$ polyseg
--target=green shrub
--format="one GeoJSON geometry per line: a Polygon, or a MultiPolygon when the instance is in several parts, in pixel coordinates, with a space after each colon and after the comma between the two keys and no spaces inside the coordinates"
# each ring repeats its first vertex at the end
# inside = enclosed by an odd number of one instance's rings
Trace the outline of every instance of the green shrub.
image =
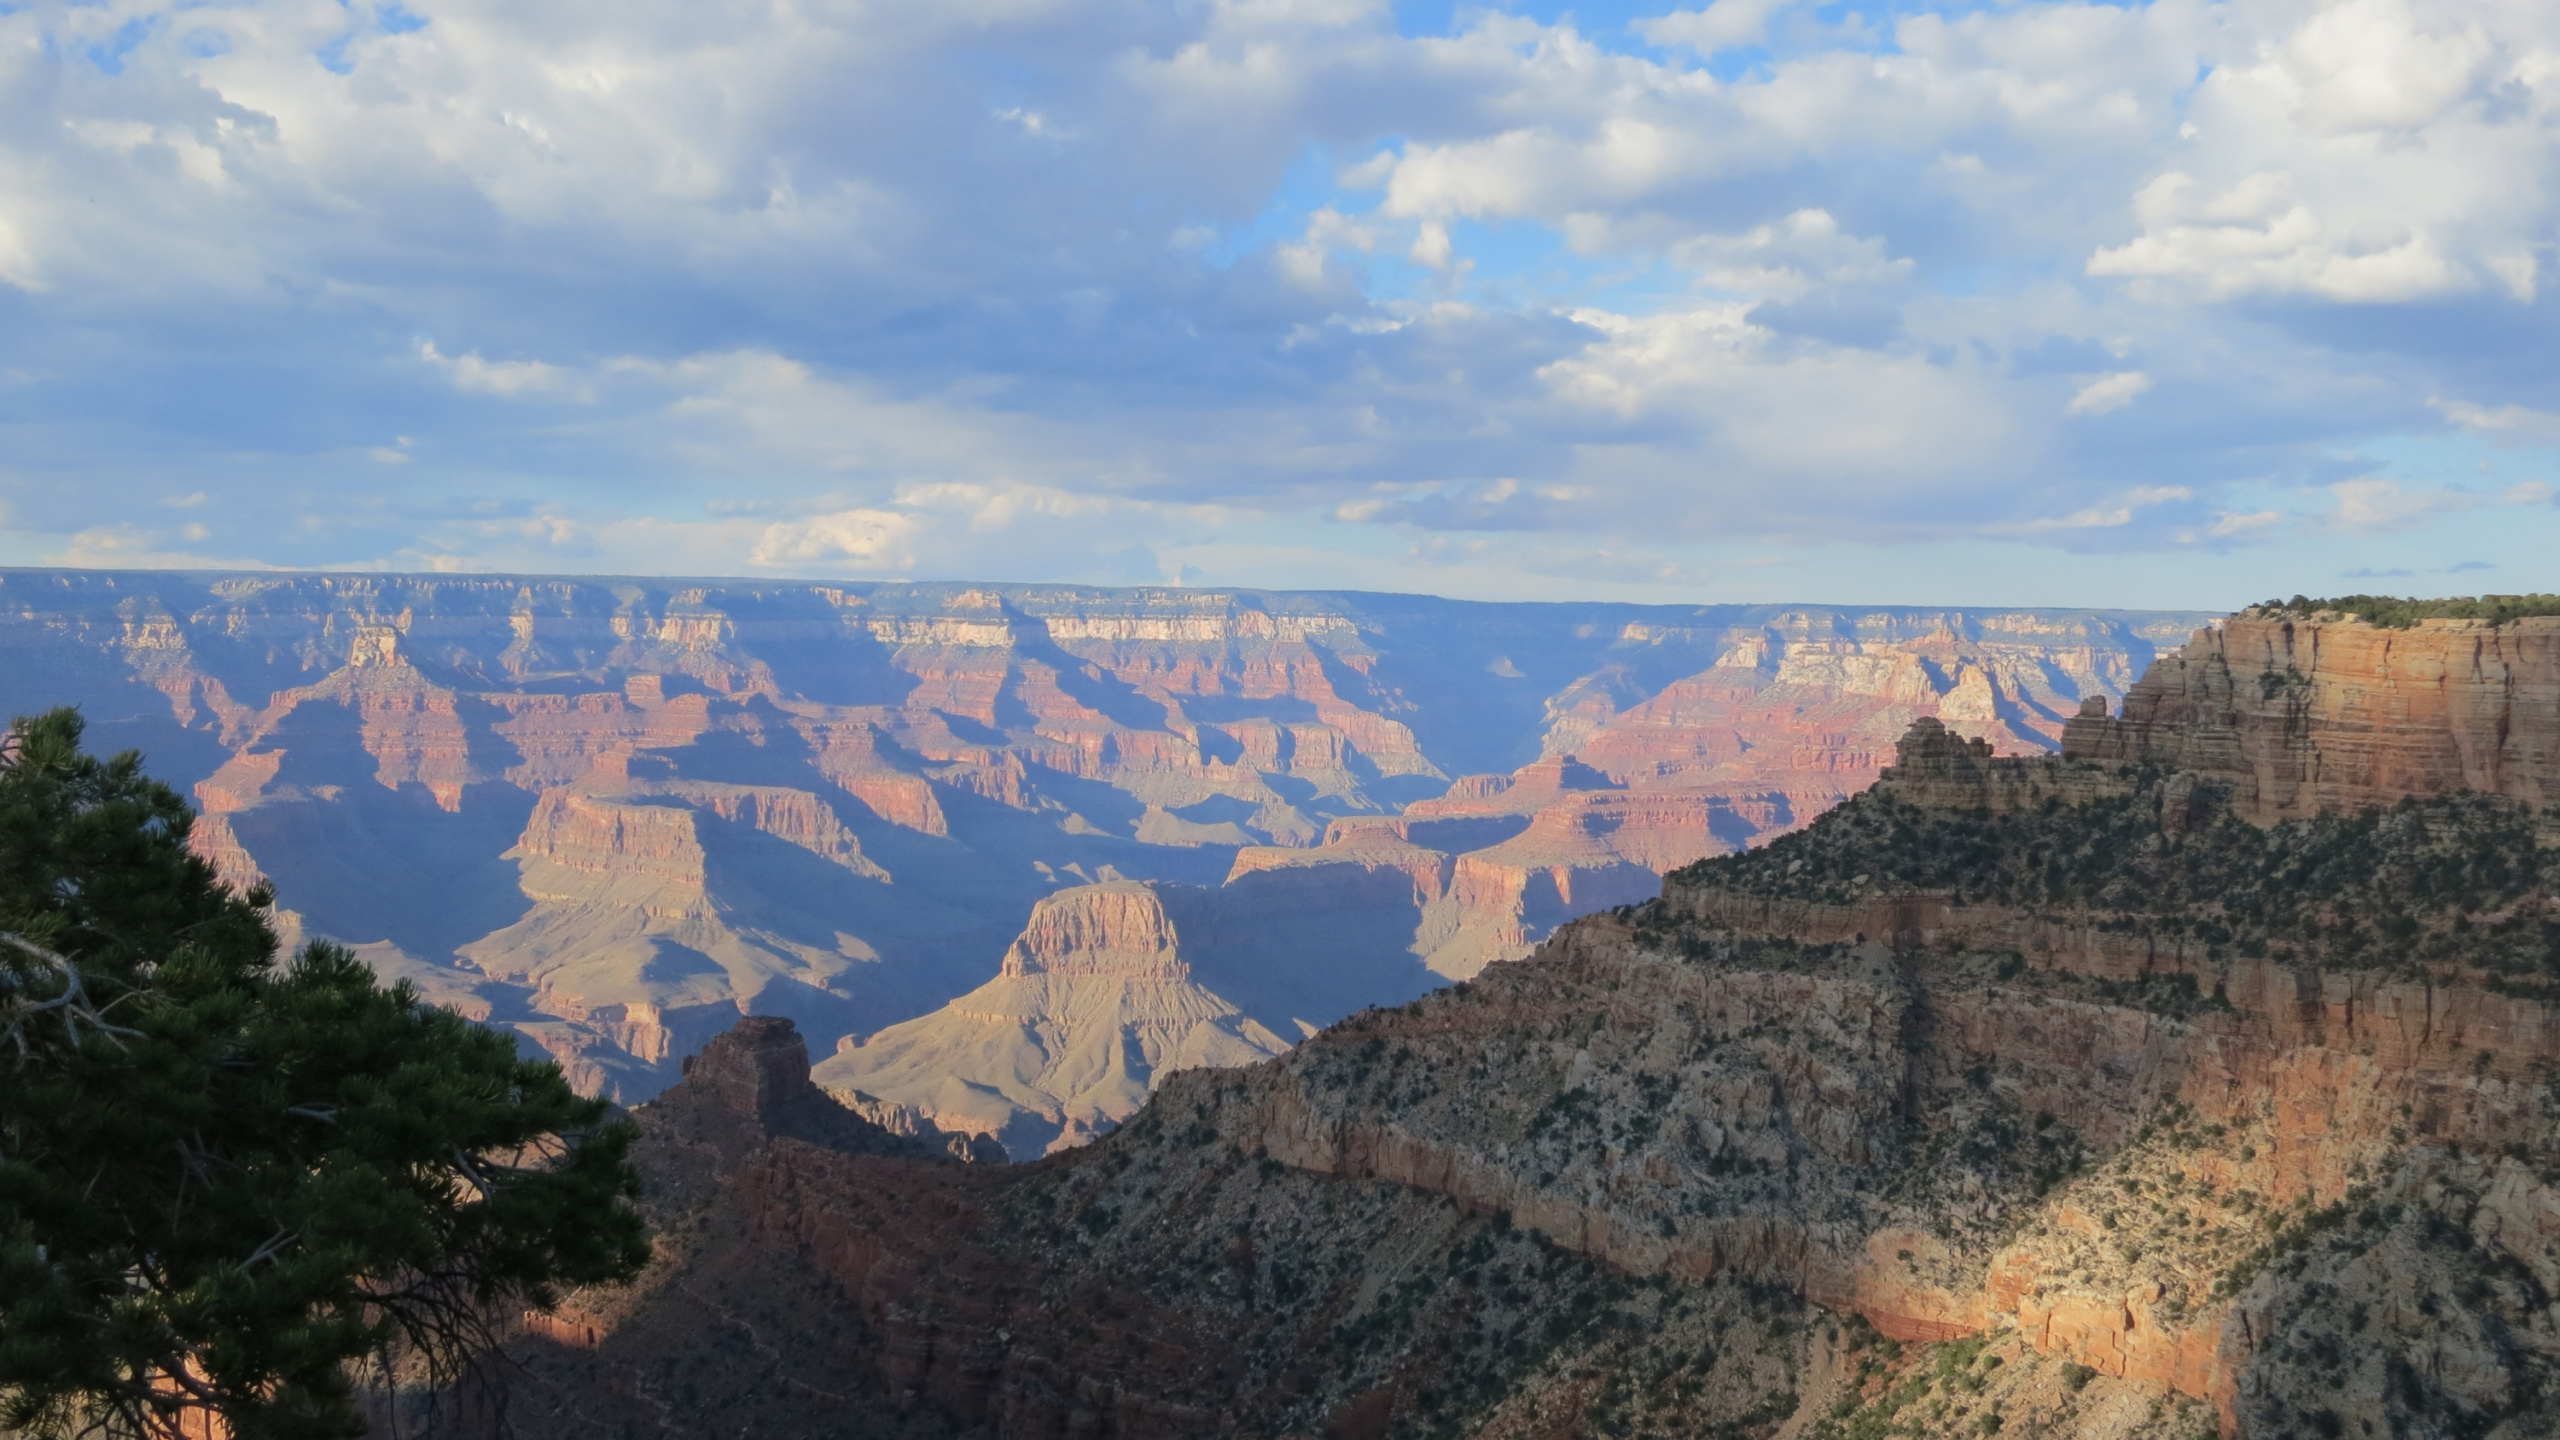
{"type": "Polygon", "coordinates": [[[2309,618],[2325,614],[2351,615],[2379,628],[2406,629],[2425,619],[2438,618],[2487,621],[2494,626],[2529,617],[2560,615],[2560,594],[2532,594],[2422,599],[2359,594],[2317,599],[2296,594],[2291,600],[2270,600],[2249,608],[2244,614],[2274,618],[2309,618]]]}

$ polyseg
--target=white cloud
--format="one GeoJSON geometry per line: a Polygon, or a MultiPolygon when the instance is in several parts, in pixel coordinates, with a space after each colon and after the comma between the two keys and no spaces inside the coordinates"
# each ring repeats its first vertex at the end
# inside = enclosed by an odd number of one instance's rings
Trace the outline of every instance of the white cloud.
{"type": "MultiPolygon", "coordinates": [[[[1370,254],[1379,248],[1382,238],[1379,231],[1327,205],[1310,215],[1300,241],[1277,247],[1276,258],[1282,274],[1306,289],[1321,291],[1328,286],[1327,264],[1335,251],[1348,249],[1370,254]]],[[[1422,241],[1416,241],[1417,253],[1424,249],[1422,241]]],[[[1445,251],[1446,237],[1442,231],[1441,246],[1445,251]]]]}
{"type": "Polygon", "coordinates": [[[1635,28],[1652,44],[1665,47],[1682,46],[1707,56],[1731,48],[1756,44],[1763,38],[1773,15],[1792,0],[1715,0],[1701,10],[1683,10],[1635,22],[1635,28]]]}
{"type": "Polygon", "coordinates": [[[2166,503],[2193,499],[2192,489],[2182,486],[2137,486],[2123,494],[2116,503],[2090,507],[2059,517],[2041,518],[2014,525],[1990,527],[1992,533],[2033,534],[2044,532],[2113,529],[2131,526],[2140,510],[2166,503]]]}
{"type": "Polygon", "coordinates": [[[2337,504],[2326,517],[2332,528],[2365,533],[2382,533],[2415,528],[2443,515],[2473,508],[2480,502],[2476,494],[2452,488],[2414,489],[2387,479],[2365,477],[2328,486],[2337,504]]]}
{"type": "Polygon", "coordinates": [[[1435,221],[1425,223],[1418,227],[1418,233],[1408,252],[1408,257],[1416,263],[1437,270],[1446,268],[1451,260],[1453,248],[1447,225],[1435,221]]]}
{"type": "Polygon", "coordinates": [[[2505,286],[2513,299],[2530,305],[2538,293],[2539,258],[2531,249],[2520,249],[2508,254],[2483,254],[2481,264],[2505,286]]]}
{"type": "Polygon", "coordinates": [[[2088,274],[2178,283],[2216,301],[2254,293],[2305,294],[2352,303],[2407,301],[2464,287],[2473,277],[2442,254],[2434,237],[2382,219],[2358,229],[2331,221],[2292,199],[2290,176],[2278,171],[2253,175],[2210,199],[2198,200],[2192,177],[2171,171],[2146,186],[2135,201],[2146,234],[2122,246],[2099,250],[2085,265],[2088,274]]]}
{"type": "Polygon", "coordinates": [[[2029,532],[2040,531],[2110,528],[2126,526],[2132,522],[2135,512],[2131,506],[2095,507],[2078,511],[2066,516],[2029,521],[2019,528],[2029,532]]]}
{"type": "Polygon", "coordinates": [[[476,352],[450,358],[440,353],[432,339],[417,342],[417,356],[446,375],[455,389],[510,398],[563,393],[578,398],[591,398],[591,392],[575,383],[562,368],[539,361],[485,361],[476,352]]]}
{"type": "Polygon", "coordinates": [[[2011,439],[2012,424],[1999,402],[1962,376],[1914,357],[1844,349],[1805,351],[1776,346],[1770,333],[1747,322],[1745,305],[1726,303],[1640,318],[1597,310],[1576,311],[1573,317],[1602,338],[1539,372],[1559,399],[1640,422],[1695,417],[1712,433],[1706,454],[1745,473],[1802,480],[1858,473],[1905,482],[1951,477],[1998,461],[2011,439]]]}
{"type": "Polygon", "coordinates": [[[2408,129],[2436,119],[2467,93],[2492,48],[2477,23],[2437,30],[2424,29],[2406,0],[2346,0],[2320,8],[2292,36],[2281,63],[2297,90],[2300,116],[2314,126],[2333,131],[2408,129]]]}
{"type": "Polygon", "coordinates": [[[964,516],[970,531],[987,532],[1005,529],[1025,518],[1054,519],[1103,516],[1113,508],[1107,499],[1050,486],[961,482],[900,486],[896,493],[897,504],[910,509],[936,511],[964,516]]]}
{"type": "Polygon", "coordinates": [[[2087,273],[2134,280],[2137,294],[2153,300],[2296,296],[2349,304],[2391,304],[2496,286],[2517,302],[2530,302],[2538,289],[2537,246],[2549,232],[2551,198],[2537,185],[2515,183],[2545,163],[2556,28],[2548,7],[2397,0],[2329,0],[2304,7],[2264,4],[2235,6],[2219,60],[2193,95],[2180,153],[2133,192],[2139,236],[2093,249],[2087,273]]]}
{"type": "MultiPolygon", "coordinates": [[[[1790,301],[1824,286],[1892,286],[1908,279],[1916,268],[1914,260],[1890,256],[1882,238],[1846,235],[1828,210],[1804,207],[1776,222],[1731,235],[1701,234],[1672,243],[1666,254],[1673,264],[1696,272],[1705,283],[1719,290],[1790,301]]],[[[1581,227],[1583,243],[1576,246],[1591,252],[1617,247],[1601,225],[1589,223],[1581,227]]]]}
{"type": "Polygon", "coordinates": [[[2208,530],[2209,535],[2224,538],[2234,538],[2264,534],[2281,525],[2287,517],[2282,512],[2270,510],[2244,512],[2226,511],[2218,512],[2208,530]]]}
{"type": "Polygon", "coordinates": [[[918,526],[913,517],[885,510],[858,508],[768,525],[748,560],[759,568],[788,568],[796,566],[848,567],[869,571],[897,571],[913,564],[913,542],[918,526]]]}
{"type": "Polygon", "coordinates": [[[2477,433],[2528,444],[2560,444],[2560,414],[2512,404],[2492,409],[2468,402],[2431,398],[2426,403],[2455,425],[2477,433]]]}
{"type": "Polygon", "coordinates": [[[1774,0],[1698,0],[1621,30],[1466,7],[1448,34],[1404,36],[1379,0],[1002,0],[970,7],[412,0],[425,26],[393,31],[376,10],[257,0],[211,8],[126,0],[0,13],[0,86],[28,103],[0,119],[0,282],[15,287],[0,373],[16,415],[5,485],[31,536],[93,534],[80,553],[179,554],[194,543],[111,528],[177,490],[220,496],[218,531],[277,561],[1074,574],[1104,547],[1198,560],[1222,525],[1540,526],[1583,567],[1712,536],[1740,545],[1830,533],[1925,547],[2012,516],[2052,516],[2003,534],[2073,551],[2387,526],[2433,491],[2343,493],[2300,528],[2202,476],[2330,474],[2324,454],[2447,423],[2514,445],[2560,443],[2560,390],[2529,357],[2542,249],[2560,229],[2560,12],[2522,0],[2052,0],[1860,19],[1774,0]],[[2455,347],[2405,304],[2451,300],[2523,317],[2455,347]],[[1721,80],[1701,58],[1755,44],[1767,53],[1721,80]],[[2141,424],[2082,424],[2139,400],[2141,424]]]}
{"type": "MultiPolygon", "coordinates": [[[[31,293],[41,293],[49,288],[24,230],[23,210],[17,216],[9,213],[18,206],[0,204],[0,281],[31,293]]],[[[0,193],[0,200],[11,198],[0,193]]]]}
{"type": "Polygon", "coordinates": [[[2154,386],[2145,372],[2131,371],[2108,374],[2091,381],[2078,390],[2065,408],[2065,413],[2074,416],[2102,415],[2124,408],[2154,386]]]}
{"type": "Polygon", "coordinates": [[[1027,134],[1044,138],[1062,138],[1064,133],[1055,123],[1039,112],[1021,107],[1008,107],[994,112],[995,118],[1018,126],[1027,134]]]}
{"type": "MultiPolygon", "coordinates": [[[[43,563],[56,566],[122,569],[265,569],[274,567],[255,559],[215,556],[169,546],[170,534],[124,522],[86,528],[67,537],[59,547],[44,554],[43,563]]],[[[192,545],[209,537],[203,526],[183,526],[178,538],[192,545]]]]}

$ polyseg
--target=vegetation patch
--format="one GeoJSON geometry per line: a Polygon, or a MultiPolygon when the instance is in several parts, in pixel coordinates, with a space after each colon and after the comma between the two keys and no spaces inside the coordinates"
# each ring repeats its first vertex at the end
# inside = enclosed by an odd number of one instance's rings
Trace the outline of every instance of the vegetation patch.
{"type": "Polygon", "coordinates": [[[2289,600],[2268,600],[2241,612],[2245,615],[2262,618],[2305,619],[2350,615],[2378,628],[2411,629],[2421,620],[2438,618],[2480,621],[2499,626],[2521,618],[2560,615],[2560,594],[2536,593],[2424,599],[2359,594],[2316,599],[2297,594],[2289,600]]]}
{"type": "MultiPolygon", "coordinates": [[[[2222,813],[2195,830],[2165,830],[2159,820],[2167,776],[2145,776],[2133,795],[2073,806],[2058,800],[2013,813],[1930,810],[1875,790],[1848,801],[1809,829],[1751,852],[1701,861],[1672,875],[1673,887],[1844,904],[1873,893],[1937,892],[1954,900],[2089,917],[2102,929],[2179,943],[2196,959],[2269,958],[2349,968],[2476,965],[2496,987],[2538,998],[2560,993],[2560,853],[2536,848],[2536,814],[2522,803],[2476,794],[2437,795],[2356,813],[2293,821],[2263,829],[2222,813]]],[[[2122,1001],[2183,1017],[2216,1008],[2220,1001],[2181,978],[2135,982],[2122,1001]]]]}

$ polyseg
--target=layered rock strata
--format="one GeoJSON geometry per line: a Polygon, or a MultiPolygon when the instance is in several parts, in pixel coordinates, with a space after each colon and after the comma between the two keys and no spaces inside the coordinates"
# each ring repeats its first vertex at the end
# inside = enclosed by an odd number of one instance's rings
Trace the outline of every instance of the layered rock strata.
{"type": "Polygon", "coordinates": [[[208,812],[195,843],[236,884],[272,883],[286,931],[348,942],[382,969],[557,1056],[581,1084],[633,1101],[673,1082],[675,1059],[744,1013],[788,1015],[826,1046],[923,1015],[986,982],[1044,895],[1113,877],[1234,890],[1231,934],[1320,893],[1356,895],[1361,928],[1329,932],[1365,959],[1320,984],[1220,994],[1285,1039],[1332,1018],[1351,971],[1370,975],[1354,1005],[1405,999],[1436,981],[1533,946],[1557,923],[1650,886],[1644,874],[1796,824],[1864,784],[1909,718],[1929,713],[2011,750],[2048,743],[2084,695],[2116,695],[2194,616],[1785,607],[1487,606],[1383,596],[1063,587],[0,571],[0,699],[12,714],[79,703],[101,745],[134,745],[208,812]],[[1456,858],[1515,838],[1431,826],[1449,875],[1399,860],[1400,897],[1366,859],[1338,850],[1307,874],[1245,855],[1311,853],[1338,822],[1391,819],[1452,781],[1580,754],[1608,785],[1557,790],[1544,820],[1516,796],[1495,819],[1538,834],[1455,875],[1456,858]],[[1382,940],[1413,961],[1367,965],[1382,940]]]}
{"type": "Polygon", "coordinates": [[[1069,889],[1043,899],[1007,953],[999,977],[930,1014],[842,1044],[818,1071],[818,1082],[847,1105],[894,1127],[906,1115],[996,1136],[1020,1159],[1083,1143],[1134,1113],[1161,1079],[1182,1069],[1250,1064],[1284,1052],[1290,1043],[1195,980],[1183,939],[1156,889],[1125,880],[1069,889]]]}
{"type": "Polygon", "coordinates": [[[905,1399],[897,1424],[979,1426],[994,1435],[1410,1434],[1911,1435],[2542,1435],[2560,1349],[2560,862],[2532,842],[2547,813],[2505,795],[2426,792],[2386,809],[2272,820],[2234,772],[2176,773],[2113,756],[2016,762],[1918,725],[1882,784],[1792,836],[1675,872],[1660,899],[1572,922],[1533,957],[1399,1007],[1364,1012],[1258,1067],[1177,1073],[1121,1131],[1068,1157],[962,1181],[779,1148],[740,1172],[737,1205],[769,1254],[815,1268],[858,1323],[846,1371],[905,1399]]]}
{"type": "Polygon", "coordinates": [[[2238,812],[2263,821],[2343,811],[2457,789],[2506,796],[2536,806],[2560,805],[2560,617],[2536,617],[2499,624],[2427,619],[2407,629],[2384,629],[2349,618],[2306,620],[2278,614],[2244,613],[2200,630],[2126,694],[2118,718],[2092,703],[2064,729],[2064,754],[2088,760],[2158,764],[2230,783],[2238,812]]]}

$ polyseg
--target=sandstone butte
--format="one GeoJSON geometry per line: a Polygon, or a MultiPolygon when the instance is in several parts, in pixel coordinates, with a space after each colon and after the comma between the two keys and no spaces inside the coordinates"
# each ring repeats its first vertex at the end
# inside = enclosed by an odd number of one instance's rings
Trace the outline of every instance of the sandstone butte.
{"type": "Polygon", "coordinates": [[[2404,630],[2245,615],[2201,631],[2186,647],[2152,668],[2124,699],[2121,718],[2110,719],[2092,702],[2065,727],[2065,753],[2093,760],[2155,763],[2233,785],[2233,804],[2252,818],[2269,821],[2386,803],[2404,796],[2462,790],[2505,796],[2536,806],[2560,805],[2560,672],[2549,618],[2496,626],[2434,618],[2404,630]]]}
{"type": "MultiPolygon", "coordinates": [[[[1923,717],[1872,790],[1765,847],[1676,869],[1654,900],[1568,921],[1533,954],[1403,1005],[1361,1011],[1269,1061],[1172,1075],[1115,1134],[1031,1166],[963,1166],[780,1138],[714,1161],[669,1138],[707,1099],[692,1082],[642,1110],[644,1163],[722,1177],[657,1204],[662,1258],[634,1290],[577,1302],[520,1343],[537,1434],[720,1422],[777,1434],[1060,1436],[1574,1435],[2545,1436],[2560,1371],[2560,863],[2548,801],[2560,698],[2560,619],[2406,630],[2240,615],[2158,662],[2115,714],[2090,704],[2058,756],[2009,757],[1923,717]],[[756,1336],[753,1365],[705,1370],[694,1356],[756,1336]]],[[[1171,973],[1161,914],[1119,890],[1137,951],[1072,933],[1100,910],[1035,925],[1008,976],[1078,953],[1171,973]]],[[[1413,827],[1465,818],[1502,789],[1486,783],[1413,827]]],[[[1391,855],[1415,838],[1339,835],[1391,855]]]]}
{"type": "Polygon", "coordinates": [[[1398,1002],[1532,948],[1570,917],[1653,894],[1669,869],[1798,826],[1868,783],[1909,721],[1930,714],[2008,754],[2050,747],[2087,696],[2117,696],[2200,616],[1788,606],[1477,605],[1399,596],[1062,587],[136,573],[0,570],[0,696],[11,714],[80,703],[100,745],[136,747],[202,806],[195,842],[235,883],[273,882],[290,931],[349,942],[380,971],[555,1055],[580,1086],[635,1102],[675,1081],[677,1059],[746,1013],[788,1016],[829,1060],[828,1082],[900,1126],[943,1113],[1031,1155],[1125,1117],[1165,1064],[1232,1050],[1160,1037],[1167,1016],[1235,1012],[1234,1044],[1288,1043],[1367,1004],[1398,1002]],[[1129,881],[1153,886],[1180,942],[1182,972],[1131,976],[1107,1005],[1105,981],[1001,974],[1043,902],[1129,881]],[[979,1033],[991,1015],[1054,1003],[1069,1009],[1021,1013],[1042,1057],[1018,1084],[1019,1046],[979,1033]],[[1118,1047],[1135,1059],[1106,1083],[1084,1061],[1118,1047]],[[994,980],[1007,1000],[946,1010],[994,980]]]}

